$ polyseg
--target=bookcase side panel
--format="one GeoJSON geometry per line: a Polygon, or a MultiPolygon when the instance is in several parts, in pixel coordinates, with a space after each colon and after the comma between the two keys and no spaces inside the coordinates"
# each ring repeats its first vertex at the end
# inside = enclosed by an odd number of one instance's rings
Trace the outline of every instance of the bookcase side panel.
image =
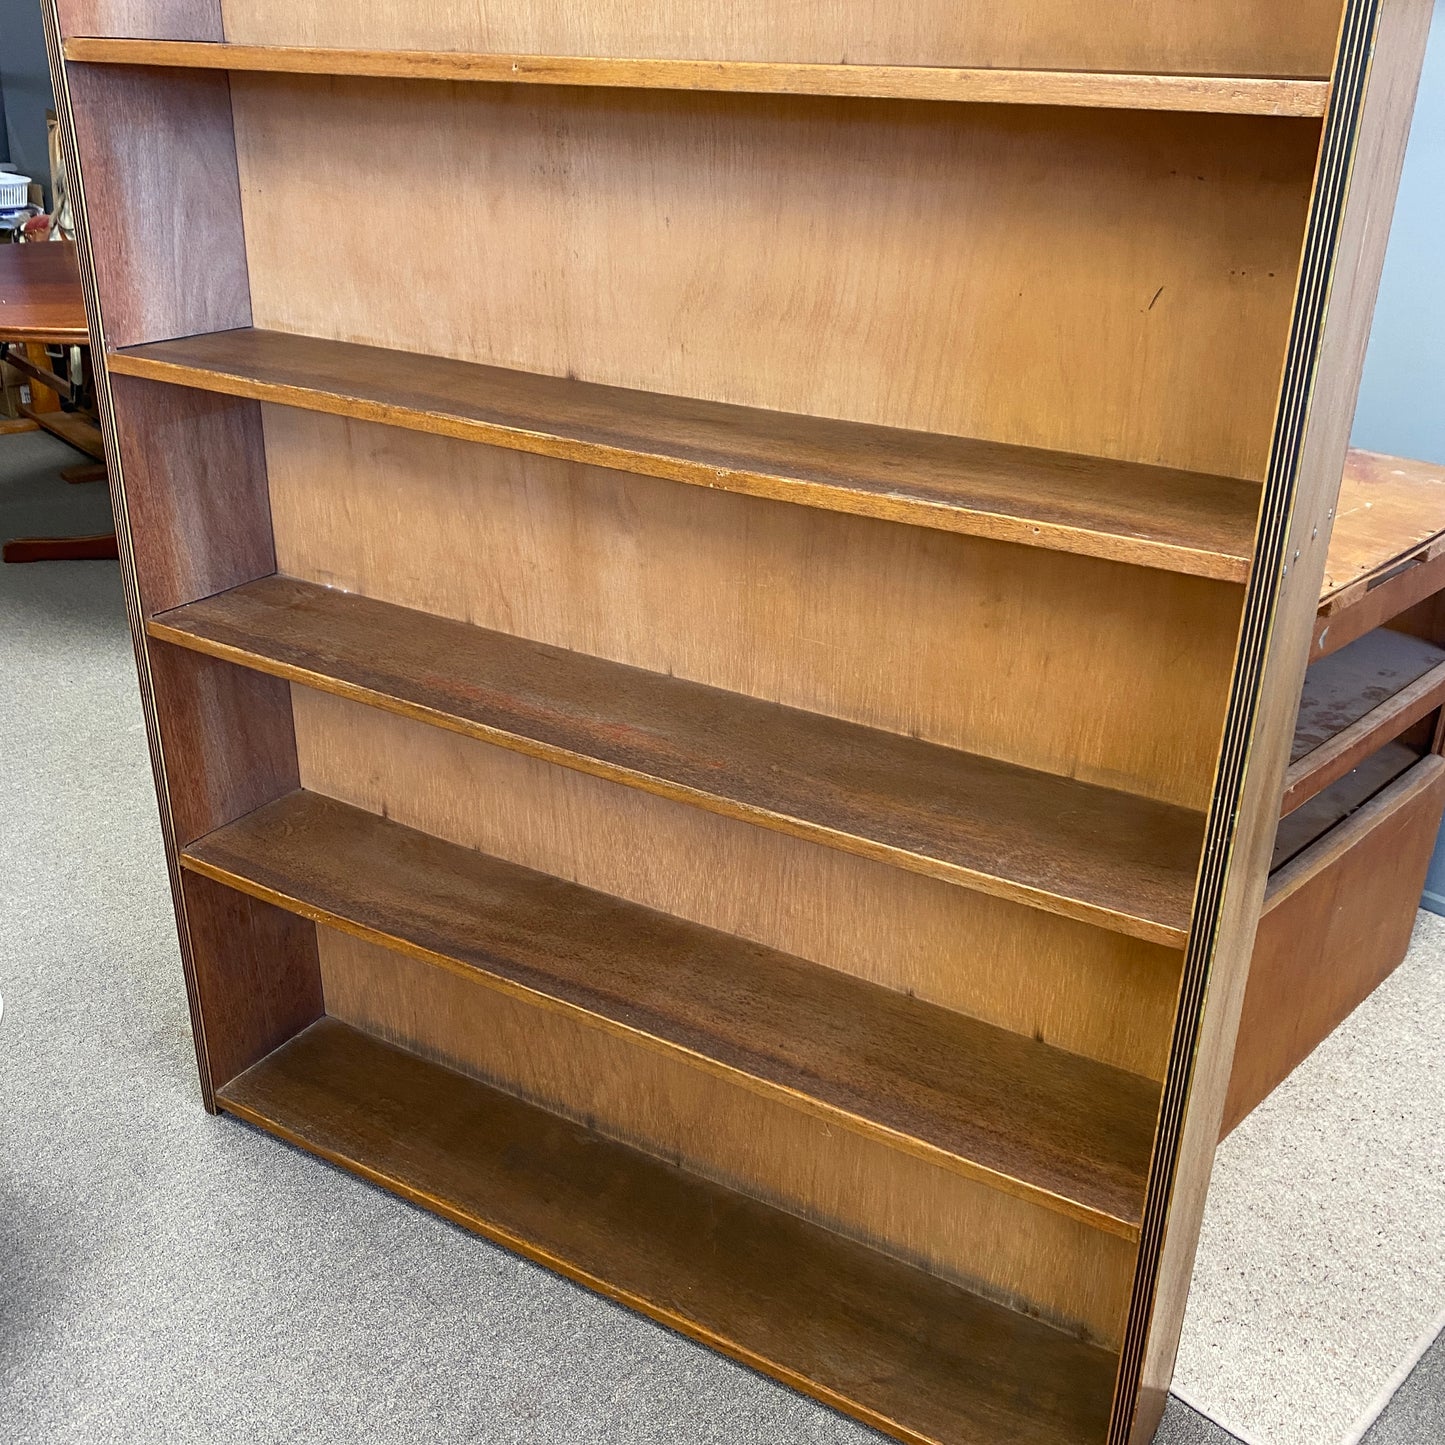
{"type": "MultiPolygon", "coordinates": [[[[1256,652],[1253,707],[1231,720],[1229,746],[1243,748],[1232,849],[1213,849],[1205,868],[1222,870],[1207,973],[1197,981],[1198,1032],[1190,1045],[1193,1069],[1178,1057],[1170,1078],[1186,1085],[1181,1118],[1166,1091],[1164,1152],[1173,1159],[1166,1184],[1146,1209],[1145,1237],[1110,1440],[1145,1445],[1152,1437],[1167,1398],[1220,1123],[1227,1095],[1236,1036],[1278,815],[1278,805],[1326,562],[1329,536],[1432,10],[1431,0],[1364,0],[1350,9],[1336,86],[1338,111],[1327,130],[1311,245],[1313,266],[1305,271],[1292,363],[1287,372],[1273,469],[1277,539],[1262,548],[1263,571],[1255,582],[1266,594],[1247,608],[1256,652]]],[[[1249,630],[1240,670],[1250,667],[1249,630]]],[[[1186,970],[1186,1012],[1192,987],[1186,970]]]]}
{"type": "Polygon", "coordinates": [[[152,72],[60,67],[54,11],[47,18],[76,214],[120,552],[204,1095],[211,1108],[215,1088],[278,1043],[266,995],[286,1001],[280,1011],[298,1025],[318,1015],[322,1004],[313,925],[279,917],[264,937],[242,926],[228,900],[180,885],[176,846],[296,785],[296,756],[288,693],[269,679],[233,677],[201,660],[151,649],[143,634],[146,615],[275,570],[259,407],[109,377],[103,359],[108,346],[249,323],[250,313],[228,88],[224,77],[175,78],[152,72]],[[209,977],[229,980],[221,994],[203,983],[209,977]]]}

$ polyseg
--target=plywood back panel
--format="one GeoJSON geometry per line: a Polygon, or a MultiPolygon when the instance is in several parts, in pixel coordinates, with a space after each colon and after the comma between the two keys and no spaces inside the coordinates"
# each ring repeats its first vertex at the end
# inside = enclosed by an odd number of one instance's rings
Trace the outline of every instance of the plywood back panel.
{"type": "Polygon", "coordinates": [[[1181,963],[1177,953],[709,813],[298,687],[292,688],[302,785],[446,839],[767,944],[1139,1073],[1160,1077],[1181,963]]]}
{"type": "Polygon", "coordinates": [[[622,662],[1202,808],[1218,743],[1242,590],[1236,586],[700,489],[369,424],[268,407],[265,422],[278,567],[291,575],[622,662]]]}
{"type": "Polygon", "coordinates": [[[228,39],[247,42],[680,58],[787,60],[833,63],[919,64],[1292,75],[1327,75],[1340,20],[1341,0],[1306,0],[1285,10],[1269,0],[1100,0],[1091,6],[1065,0],[961,5],[955,0],[921,0],[911,5],[891,5],[875,0],[687,0],[687,4],[658,0],[549,0],[526,5],[490,0],[460,6],[445,0],[363,0],[343,6],[300,6],[275,0],[223,0],[228,39]]]}
{"type": "Polygon", "coordinates": [[[323,928],[319,932],[327,1013],[587,1122],[590,1126],[976,1287],[991,1297],[1020,1305],[1109,1345],[1115,1342],[1131,1275],[1133,1248],[1128,1242],[848,1133],[706,1073],[550,1012],[540,1011],[438,969],[323,928]]]}
{"type": "Polygon", "coordinates": [[[324,79],[246,75],[232,80],[256,324],[663,392],[1018,443],[1259,479],[1266,463],[1319,122],[1304,120],[324,79]],[[399,241],[384,226],[340,227],[332,218],[372,213],[408,202],[423,233],[399,241]]]}

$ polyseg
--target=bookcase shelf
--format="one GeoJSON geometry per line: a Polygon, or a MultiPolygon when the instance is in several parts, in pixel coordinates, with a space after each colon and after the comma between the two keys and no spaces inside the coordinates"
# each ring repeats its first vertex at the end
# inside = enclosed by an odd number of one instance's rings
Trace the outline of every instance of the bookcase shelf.
{"type": "Polygon", "coordinates": [[[224,1087],[221,1106],[319,1156],[387,1187],[513,1250],[905,1440],[998,1439],[1025,1445],[1077,1445],[1102,1438],[1118,1357],[821,1228],[687,1173],[327,1018],[310,1027],[224,1087]]]}
{"type": "Polygon", "coordinates": [[[1236,582],[1247,578],[1260,492],[1257,483],[1154,467],[659,395],[423,355],[270,331],[243,328],[126,349],[109,357],[112,372],[370,421],[749,495],[1236,582]]]}
{"type": "Polygon", "coordinates": [[[160,615],[148,623],[149,636],[585,771],[841,849],[1171,947],[1183,942],[1203,827],[1202,816],[1177,807],[502,634],[287,578],[273,576],[160,615]]]}
{"type": "Polygon", "coordinates": [[[1445,704],[1445,650],[1426,640],[1387,628],[1378,628],[1312,664],[1306,677],[1281,809],[1287,815],[1339,780],[1383,743],[1397,738],[1445,704]]]}
{"type": "Polygon", "coordinates": [[[78,37],[66,41],[65,58],[74,62],[331,76],[680,90],[1226,113],[1289,117],[1323,116],[1330,89],[1324,78],[1120,73],[969,67],[721,61],[328,48],[163,40],[78,37]]]}
{"type": "Polygon", "coordinates": [[[207,836],[182,853],[182,866],[271,904],[555,1007],[571,1008],[591,1022],[670,1049],[848,1128],[866,1132],[1125,1238],[1135,1239],[1158,1099],[1158,1085],[873,984],[439,840],[320,795],[297,792],[207,836]]]}
{"type": "Polygon", "coordinates": [[[1290,741],[1430,0],[1303,0],[1293,7],[1133,1],[729,6],[706,0],[477,7],[196,0],[44,0],[121,552],[206,1107],[241,1117],[915,1445],[1148,1445],[1166,1399],[1282,792],[1301,800],[1278,833],[1294,855],[1333,820],[1439,786],[1439,762],[1388,788],[1419,757],[1445,659],[1400,636],[1324,635],[1289,779],[1290,741]]]}

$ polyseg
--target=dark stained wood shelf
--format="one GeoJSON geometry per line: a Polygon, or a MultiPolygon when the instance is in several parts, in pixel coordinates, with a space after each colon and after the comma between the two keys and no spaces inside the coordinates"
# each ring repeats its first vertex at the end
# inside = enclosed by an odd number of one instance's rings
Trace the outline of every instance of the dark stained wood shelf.
{"type": "Polygon", "coordinates": [[[1000,68],[691,60],[272,46],[209,42],[79,37],[64,42],[66,59],[79,62],[337,76],[639,88],[1161,110],[1308,117],[1323,116],[1330,91],[1325,79],[1005,69],[1000,68]]]}
{"type": "Polygon", "coordinates": [[[730,816],[1168,946],[1185,939],[1203,830],[1203,816],[1185,809],[472,626],[295,580],[271,576],[159,615],[146,624],[152,637],[730,816]]]}
{"type": "Polygon", "coordinates": [[[112,372],[460,438],[689,484],[1233,582],[1248,578],[1260,487],[1239,480],[986,442],[687,399],[293,334],[244,328],[127,348],[108,357],[112,372]]]}
{"type": "Polygon", "coordinates": [[[269,903],[447,968],[666,1050],[840,1124],[1127,1238],[1136,1240],[1160,1091],[1157,1084],[825,967],[449,843],[318,794],[291,794],[202,839],[183,853],[183,866],[269,903]]]}
{"type": "Polygon", "coordinates": [[[1363,759],[1357,766],[1281,819],[1271,862],[1271,872],[1278,870],[1363,806],[1390,784],[1421,761],[1425,750],[1412,748],[1400,742],[1389,742],[1363,759]]]}
{"type": "Polygon", "coordinates": [[[1445,703],[1445,649],[1410,635],[1381,627],[1311,664],[1307,673],[1283,795],[1282,812],[1289,813],[1345,775],[1378,746],[1397,737],[1445,703]]]}
{"type": "Polygon", "coordinates": [[[914,1442],[1005,1441],[1015,1445],[1095,1445],[1104,1439],[1118,1357],[808,1222],[700,1178],[325,1017],[217,1091],[222,1108],[695,1339],[898,1436],[914,1442]]]}

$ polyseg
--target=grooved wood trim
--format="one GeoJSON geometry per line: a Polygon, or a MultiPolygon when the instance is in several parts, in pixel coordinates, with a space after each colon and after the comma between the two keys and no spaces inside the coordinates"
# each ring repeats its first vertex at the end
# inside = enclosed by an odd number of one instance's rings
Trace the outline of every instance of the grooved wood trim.
{"type": "Polygon", "coordinates": [[[298,791],[196,842],[182,855],[183,867],[289,911],[474,978],[537,1006],[555,1008],[811,1112],[1126,1238],[1135,1238],[1158,1100],[1157,1086],[918,1000],[430,837],[322,796],[298,791]]]}
{"type": "Polygon", "coordinates": [[[976,441],[704,402],[311,337],[242,328],[112,353],[108,366],[116,373],[384,424],[695,485],[1236,582],[1247,578],[1260,488],[1249,482],[976,441]]]}
{"type": "Polygon", "coordinates": [[[276,576],[161,615],[146,625],[155,638],[668,797],[1167,946],[1182,946],[1202,834],[1202,817],[1184,809],[752,699],[276,576]]]}
{"type": "Polygon", "coordinates": [[[222,1091],[225,1109],[747,1364],[916,1445],[960,1439],[1006,1439],[1019,1445],[1073,1445],[1099,1438],[1115,1357],[806,1222],[720,1188],[326,1018],[295,1038],[222,1091]]]}
{"type": "Polygon", "coordinates": [[[1147,1445],[1162,1414],[1182,1322],[1278,814],[1278,805],[1326,561],[1329,513],[1337,501],[1369,328],[1433,5],[1431,0],[1351,0],[1346,14],[1281,402],[1257,555],[1203,872],[1145,1224],[1133,1305],[1110,1435],[1111,1445],[1147,1445]]]}
{"type": "Polygon", "coordinates": [[[89,38],[67,40],[65,57],[74,62],[279,73],[364,76],[406,79],[794,94],[962,102],[1194,111],[1300,117],[1324,114],[1329,83],[1319,80],[1223,76],[1164,75],[922,66],[823,65],[770,62],[644,59],[426,51],[370,50],[89,38]]]}

